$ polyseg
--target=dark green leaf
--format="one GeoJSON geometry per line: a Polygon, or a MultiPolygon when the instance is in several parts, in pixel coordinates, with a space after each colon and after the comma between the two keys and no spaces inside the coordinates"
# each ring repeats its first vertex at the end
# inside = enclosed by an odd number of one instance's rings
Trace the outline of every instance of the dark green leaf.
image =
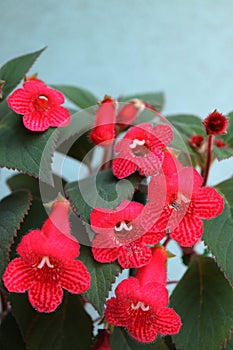
{"type": "Polygon", "coordinates": [[[31,176],[24,174],[18,174],[13,176],[7,180],[7,184],[13,192],[14,191],[24,189],[29,190],[33,196],[34,199],[41,199],[42,196],[42,198],[44,203],[49,202],[53,201],[52,200],[57,198],[59,192],[62,192],[62,190],[65,185],[65,181],[59,177],[53,174],[53,177],[54,187],[50,186],[47,184],[43,183],[39,183],[39,180],[31,176]]]}
{"type": "Polygon", "coordinates": [[[51,128],[43,133],[39,132],[38,133],[27,130],[23,125],[20,116],[12,112],[0,122],[0,167],[5,167],[18,170],[33,176],[48,184],[52,184],[52,177],[51,170],[52,156],[55,148],[55,144],[57,137],[57,129],[51,128]]]}
{"type": "Polygon", "coordinates": [[[22,191],[18,191],[4,198],[0,203],[0,242],[1,240],[0,249],[0,276],[2,276],[8,262],[10,246],[12,243],[18,229],[29,209],[30,205],[30,196],[29,192],[22,191]]]}
{"type": "Polygon", "coordinates": [[[233,218],[233,178],[231,178],[223,182],[216,185],[217,190],[220,190],[224,195],[229,204],[232,216],[233,218]]]}
{"type": "Polygon", "coordinates": [[[155,106],[158,111],[160,111],[164,106],[164,93],[160,92],[156,92],[158,93],[137,93],[125,96],[121,96],[118,98],[119,102],[124,102],[129,101],[133,99],[137,98],[150,104],[153,106],[155,106]]]}
{"type": "Polygon", "coordinates": [[[94,175],[84,179],[77,182],[73,182],[69,184],[65,187],[65,191],[72,203],[75,209],[81,217],[84,222],[88,224],[90,214],[93,208],[99,207],[104,208],[115,208],[122,200],[127,199],[131,199],[133,194],[135,190],[138,186],[142,178],[136,174],[130,176],[126,179],[120,180],[113,176],[111,169],[106,171],[102,171],[94,175]]]}
{"type": "Polygon", "coordinates": [[[232,286],[233,284],[233,230],[233,221],[229,207],[227,201],[225,201],[225,208],[222,214],[215,218],[204,223],[204,230],[203,239],[208,248],[214,256],[218,265],[223,271],[226,277],[229,281],[232,286]]]}
{"type": "Polygon", "coordinates": [[[187,350],[201,350],[205,349],[212,350],[218,350],[224,343],[229,334],[230,330],[233,326],[233,292],[230,286],[217,266],[213,259],[203,256],[196,256],[191,265],[174,291],[171,297],[171,305],[181,317],[183,325],[179,333],[173,337],[173,338],[178,349],[187,350]]]}
{"type": "Polygon", "coordinates": [[[87,90],[82,88],[73,86],[65,85],[53,85],[54,88],[61,91],[67,98],[77,106],[83,109],[93,106],[97,104],[98,98],[93,94],[87,90]]]}
{"type": "Polygon", "coordinates": [[[233,148],[227,147],[218,147],[214,145],[213,147],[213,151],[219,161],[224,160],[222,159],[227,159],[233,156],[233,148]]]}
{"type": "Polygon", "coordinates": [[[83,261],[91,275],[91,286],[89,290],[85,294],[86,299],[91,302],[91,303],[101,316],[103,314],[105,301],[109,291],[111,290],[112,283],[114,283],[116,277],[121,271],[120,266],[116,263],[105,263],[107,264],[100,263],[94,260],[93,256],[89,247],[81,246],[81,253],[79,259],[83,261]]]}
{"type": "Polygon", "coordinates": [[[0,68],[0,79],[5,81],[5,83],[3,87],[3,97],[5,98],[19,83],[24,77],[33,64],[40,55],[45,49],[45,48],[41,49],[41,50],[21,56],[13,59],[9,61],[0,68]]]}
{"type": "Polygon", "coordinates": [[[89,166],[91,162],[93,155],[92,150],[94,146],[91,142],[88,135],[89,135],[90,131],[93,126],[94,120],[94,114],[92,109],[86,109],[88,110],[83,110],[72,115],[70,124],[66,127],[61,129],[60,131],[58,143],[59,146],[57,150],[62,153],[70,156],[78,160],[83,162],[89,166]]]}
{"type": "Polygon", "coordinates": [[[14,314],[18,322],[29,350],[68,350],[90,350],[91,346],[92,330],[92,322],[90,317],[84,309],[79,296],[67,294],[66,292],[62,305],[54,312],[50,314],[42,314],[35,311],[33,309],[30,305],[25,295],[13,295],[10,297],[14,314]]]}
{"type": "Polygon", "coordinates": [[[114,327],[114,331],[112,335],[111,333],[110,339],[111,349],[114,350],[165,350],[169,350],[169,349],[163,340],[163,339],[159,338],[153,343],[148,344],[146,343],[140,343],[130,337],[127,332],[123,330],[124,329],[118,327],[114,327]]]}
{"type": "Polygon", "coordinates": [[[172,146],[178,149],[184,150],[185,152],[186,150],[191,154],[196,154],[190,146],[189,143],[190,138],[194,135],[205,135],[205,132],[202,123],[201,119],[198,117],[193,115],[183,114],[179,115],[173,115],[167,116],[167,120],[172,124],[175,129],[174,130],[174,139],[172,142],[172,146]]]}
{"type": "Polygon", "coordinates": [[[26,350],[26,346],[24,342],[20,331],[15,319],[10,312],[5,317],[1,324],[0,331],[0,349],[3,350],[26,350]]]}

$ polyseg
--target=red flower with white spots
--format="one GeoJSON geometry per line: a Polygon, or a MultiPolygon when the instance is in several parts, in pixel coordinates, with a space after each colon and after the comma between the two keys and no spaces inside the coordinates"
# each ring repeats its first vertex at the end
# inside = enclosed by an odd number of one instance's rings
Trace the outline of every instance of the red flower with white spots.
{"type": "Polygon", "coordinates": [[[167,307],[169,301],[167,289],[164,284],[166,276],[164,250],[156,247],[153,251],[153,257],[149,265],[143,267],[141,271],[137,273],[136,278],[131,277],[121,282],[117,287],[115,292],[116,296],[107,301],[106,306],[106,320],[113,325],[125,327],[131,336],[139,342],[153,342],[158,334],[166,335],[169,334],[175,334],[179,332],[181,325],[181,321],[179,315],[171,308],[167,307]],[[156,269],[157,262],[158,264],[156,269]]]}
{"type": "Polygon", "coordinates": [[[147,264],[151,259],[151,251],[145,244],[154,244],[154,234],[151,235],[150,232],[143,231],[143,230],[139,223],[139,218],[144,208],[142,204],[125,200],[114,210],[98,208],[93,209],[90,216],[90,219],[92,230],[97,233],[92,243],[92,250],[94,258],[98,261],[103,263],[108,262],[112,262],[118,259],[119,264],[124,268],[136,268],[147,264]]]}
{"type": "Polygon", "coordinates": [[[145,229],[149,229],[155,232],[155,235],[161,237],[162,232],[164,236],[169,233],[171,238],[177,241],[182,246],[192,246],[201,238],[203,231],[203,223],[202,219],[211,219],[219,215],[222,211],[224,207],[224,201],[220,194],[213,188],[209,187],[201,187],[203,180],[199,173],[194,168],[188,167],[179,167],[175,173],[172,165],[170,173],[166,160],[164,172],[165,176],[161,174],[152,178],[148,187],[148,197],[149,201],[144,211],[144,215],[141,218],[141,223],[145,229]]]}
{"type": "Polygon", "coordinates": [[[104,147],[111,145],[115,139],[115,135],[116,111],[117,101],[114,99],[108,96],[106,96],[100,104],[96,113],[95,118],[94,126],[90,134],[90,138],[93,143],[97,145],[106,146],[104,147]]]}
{"type": "Polygon", "coordinates": [[[171,127],[168,125],[159,124],[154,127],[149,123],[143,123],[130,129],[123,138],[115,145],[115,150],[118,154],[113,161],[113,172],[116,177],[120,178],[124,178],[138,170],[141,175],[150,176],[156,174],[161,167],[164,157],[163,150],[171,141],[173,136],[171,127]]]}
{"type": "Polygon", "coordinates": [[[9,96],[8,101],[9,107],[18,114],[23,115],[23,123],[26,128],[32,131],[37,131],[39,132],[47,130],[50,127],[62,127],[68,125],[70,121],[70,112],[64,107],[60,105],[64,103],[64,97],[61,92],[54,89],[50,88],[45,84],[38,80],[29,80],[24,83],[22,88],[17,89],[9,96]]]}
{"type": "Polygon", "coordinates": [[[40,230],[33,230],[24,236],[18,246],[17,251],[20,256],[11,261],[7,267],[3,276],[4,283],[9,292],[13,292],[22,293],[28,290],[28,297],[31,304],[40,312],[52,312],[61,304],[63,295],[63,288],[74,294],[78,294],[87,291],[90,285],[90,276],[86,268],[82,262],[74,259],[79,255],[80,246],[77,241],[70,233],[70,228],[68,218],[69,203],[66,201],[58,201],[54,203],[52,211],[49,217],[45,222],[40,230]]]}

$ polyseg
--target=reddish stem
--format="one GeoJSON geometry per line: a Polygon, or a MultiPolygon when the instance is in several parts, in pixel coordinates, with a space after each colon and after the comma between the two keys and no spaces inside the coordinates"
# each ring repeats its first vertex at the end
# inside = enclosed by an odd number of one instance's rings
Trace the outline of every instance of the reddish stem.
{"type": "Polygon", "coordinates": [[[209,135],[208,138],[208,142],[207,155],[207,159],[205,169],[204,179],[203,182],[203,186],[206,186],[208,180],[209,172],[211,164],[212,152],[213,144],[213,140],[214,136],[213,135],[209,135]]]}
{"type": "Polygon", "coordinates": [[[0,288],[0,297],[2,310],[2,314],[6,314],[4,313],[8,311],[8,304],[5,296],[2,290],[0,288]]]}
{"type": "Polygon", "coordinates": [[[171,240],[171,238],[169,237],[167,237],[163,244],[163,247],[166,248],[168,244],[171,240]]]}
{"type": "Polygon", "coordinates": [[[111,168],[112,164],[113,154],[113,147],[115,146],[111,145],[109,147],[105,147],[104,152],[103,158],[103,162],[101,167],[101,171],[111,168]]]}

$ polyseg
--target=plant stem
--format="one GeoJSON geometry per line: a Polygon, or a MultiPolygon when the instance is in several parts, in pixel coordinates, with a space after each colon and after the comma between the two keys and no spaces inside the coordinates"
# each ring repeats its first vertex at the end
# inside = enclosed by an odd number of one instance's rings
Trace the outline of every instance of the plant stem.
{"type": "Polygon", "coordinates": [[[169,237],[167,237],[163,244],[163,247],[166,248],[168,244],[171,240],[171,238],[169,237]]]}
{"type": "Polygon", "coordinates": [[[113,149],[114,145],[110,145],[109,147],[105,147],[104,150],[103,160],[101,168],[101,171],[111,168],[113,156],[113,149]]]}
{"type": "Polygon", "coordinates": [[[204,178],[203,182],[203,186],[206,186],[208,178],[211,162],[212,155],[213,141],[213,137],[214,137],[213,135],[209,135],[208,140],[207,154],[207,158],[206,162],[204,178]]]}

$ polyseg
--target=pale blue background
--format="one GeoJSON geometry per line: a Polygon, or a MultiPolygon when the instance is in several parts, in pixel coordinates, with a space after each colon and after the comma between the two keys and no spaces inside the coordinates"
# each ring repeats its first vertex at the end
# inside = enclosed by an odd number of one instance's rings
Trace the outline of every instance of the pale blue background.
{"type": "MultiPolygon", "coordinates": [[[[233,110],[233,0],[124,0],[69,0],[65,1],[49,0],[34,1],[30,0],[0,0],[0,64],[16,56],[36,50],[47,45],[48,49],[39,60],[32,71],[38,71],[40,78],[51,84],[60,83],[77,85],[89,89],[100,98],[107,93],[113,96],[131,93],[153,91],[164,91],[166,95],[165,113],[192,113],[204,117],[216,108],[225,114],[233,110]]],[[[216,165],[209,180],[212,185],[233,174],[232,161],[224,161],[220,168],[216,165]]],[[[4,170],[0,173],[0,198],[8,192],[3,184],[9,173],[4,170]]],[[[77,169],[69,165],[69,174],[71,181],[77,178],[77,169]]],[[[169,272],[169,278],[174,279],[182,273],[183,269],[175,271],[176,267],[169,272]]],[[[176,253],[176,247],[171,249],[176,253]]]]}

